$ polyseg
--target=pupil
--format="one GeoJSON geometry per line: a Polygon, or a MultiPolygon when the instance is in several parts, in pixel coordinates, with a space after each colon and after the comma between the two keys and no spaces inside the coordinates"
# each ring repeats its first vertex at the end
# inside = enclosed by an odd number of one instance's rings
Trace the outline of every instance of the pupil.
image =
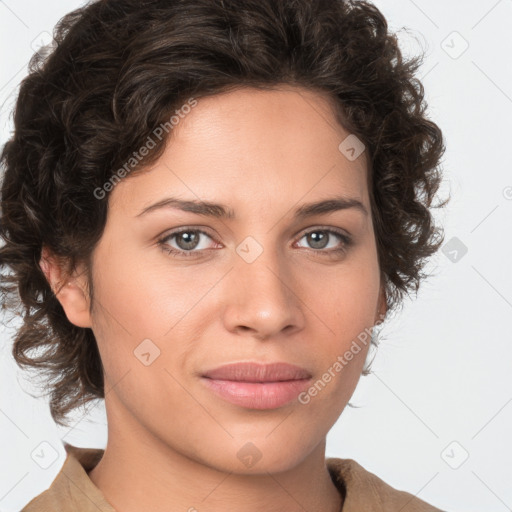
{"type": "Polygon", "coordinates": [[[328,238],[325,233],[319,232],[313,232],[308,235],[308,236],[310,240],[309,241],[313,247],[314,248],[323,248],[326,246],[327,238],[328,238]]]}
{"type": "Polygon", "coordinates": [[[177,238],[178,245],[183,249],[193,249],[197,245],[197,241],[198,237],[197,233],[187,232],[183,232],[185,233],[180,233],[177,238]],[[183,239],[185,239],[184,245],[178,242],[183,239]]]}

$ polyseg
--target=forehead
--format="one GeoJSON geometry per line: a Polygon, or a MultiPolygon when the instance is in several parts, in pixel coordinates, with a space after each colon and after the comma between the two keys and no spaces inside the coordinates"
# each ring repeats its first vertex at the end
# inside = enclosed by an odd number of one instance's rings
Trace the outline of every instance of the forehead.
{"type": "Polygon", "coordinates": [[[258,204],[261,211],[271,207],[276,200],[283,202],[289,201],[312,200],[320,196],[340,194],[359,197],[368,207],[366,156],[364,152],[354,159],[345,151],[347,143],[353,135],[340,125],[328,95],[302,88],[287,86],[271,90],[244,88],[199,99],[196,105],[174,125],[165,150],[161,157],[146,170],[124,179],[113,190],[110,199],[118,208],[139,209],[169,193],[193,199],[212,199],[224,203],[258,204]]]}

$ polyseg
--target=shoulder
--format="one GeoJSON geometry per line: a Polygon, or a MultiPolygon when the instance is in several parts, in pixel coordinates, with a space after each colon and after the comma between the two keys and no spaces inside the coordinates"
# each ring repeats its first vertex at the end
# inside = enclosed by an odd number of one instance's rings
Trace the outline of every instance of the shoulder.
{"type": "Polygon", "coordinates": [[[395,512],[399,510],[403,512],[444,512],[409,493],[395,489],[374,474],[368,471],[355,461],[351,459],[327,458],[326,463],[334,482],[345,497],[343,512],[353,512],[364,510],[375,512],[395,512]]]}
{"type": "Polygon", "coordinates": [[[63,465],[49,488],[34,498],[23,508],[20,512],[69,512],[79,510],[85,512],[91,511],[96,512],[115,512],[89,477],[87,473],[98,463],[102,456],[104,451],[100,449],[90,448],[80,448],[65,443],[66,457],[63,465]]]}

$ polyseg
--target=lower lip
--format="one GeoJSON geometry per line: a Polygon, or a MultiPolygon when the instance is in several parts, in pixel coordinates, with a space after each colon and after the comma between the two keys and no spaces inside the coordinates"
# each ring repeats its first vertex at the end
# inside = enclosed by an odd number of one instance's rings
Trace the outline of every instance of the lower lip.
{"type": "Polygon", "coordinates": [[[206,385],[217,394],[224,399],[236,405],[252,409],[274,409],[282,406],[294,400],[298,395],[302,391],[309,385],[310,379],[295,380],[275,382],[267,382],[259,383],[202,378],[206,385]]]}

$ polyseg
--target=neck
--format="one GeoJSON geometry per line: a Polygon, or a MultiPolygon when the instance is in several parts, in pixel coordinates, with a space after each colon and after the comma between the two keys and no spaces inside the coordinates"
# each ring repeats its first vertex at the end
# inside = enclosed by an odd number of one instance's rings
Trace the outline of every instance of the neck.
{"type": "Polygon", "coordinates": [[[125,410],[123,415],[117,412],[108,422],[108,443],[101,461],[89,473],[89,477],[115,509],[124,512],[153,512],[160,511],[165,507],[166,511],[209,512],[227,512],[243,510],[249,512],[265,510],[269,512],[302,512],[306,510],[322,510],[328,512],[340,512],[342,504],[342,497],[332,480],[325,462],[325,439],[294,466],[278,472],[262,470],[248,474],[222,470],[205,461],[207,454],[185,454],[146,430],[125,410]]]}

